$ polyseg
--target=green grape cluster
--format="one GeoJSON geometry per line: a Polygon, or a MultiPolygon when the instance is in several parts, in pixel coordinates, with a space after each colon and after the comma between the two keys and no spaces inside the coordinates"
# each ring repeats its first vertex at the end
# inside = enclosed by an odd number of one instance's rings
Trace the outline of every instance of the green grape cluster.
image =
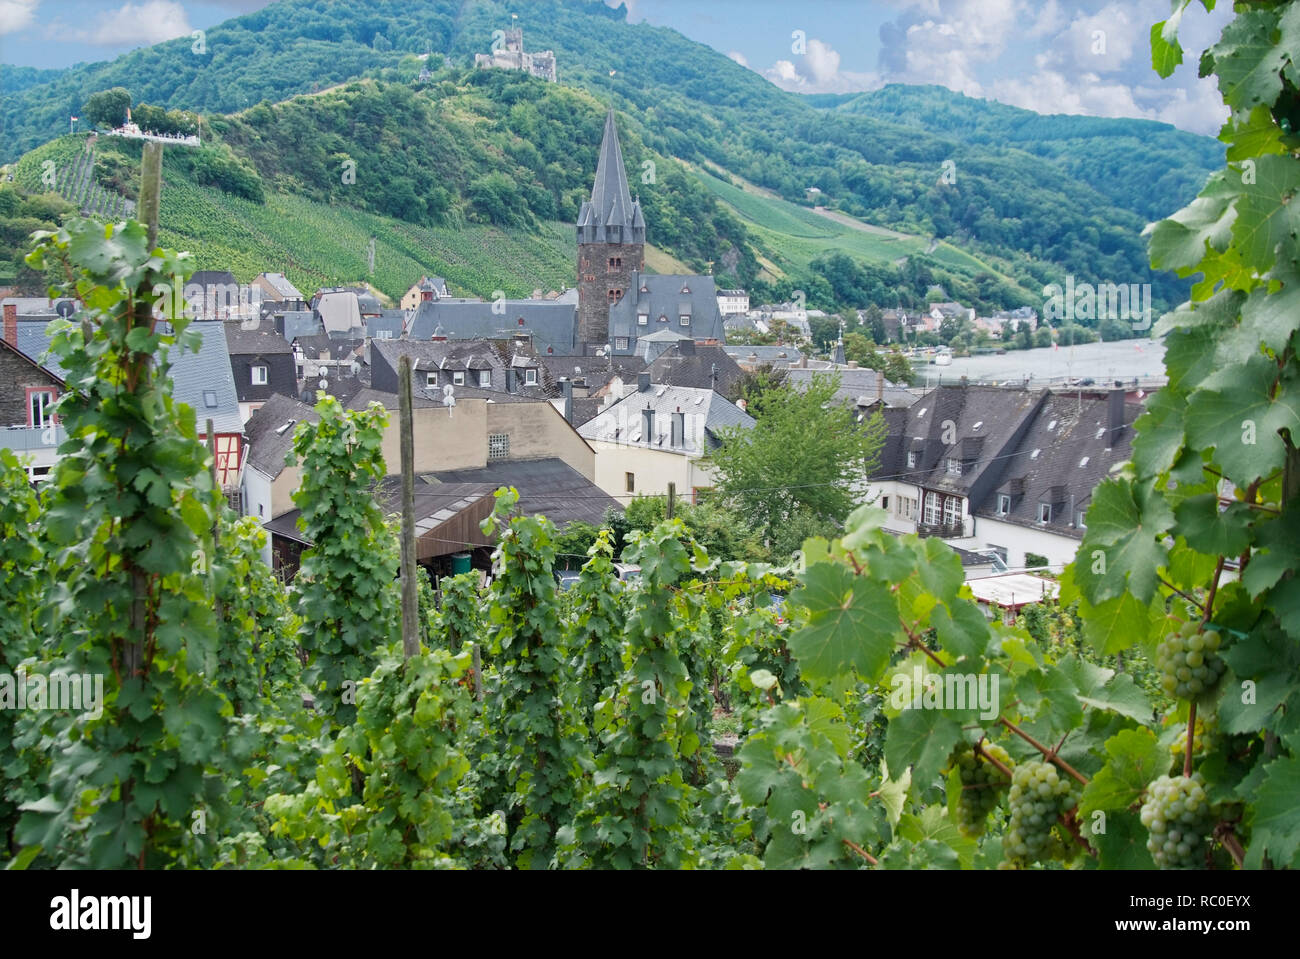
{"type": "Polygon", "coordinates": [[[1185,699],[1194,699],[1215,685],[1226,670],[1226,665],[1217,652],[1221,644],[1221,635],[1213,629],[1202,632],[1198,622],[1190,621],[1182,624],[1178,631],[1167,636],[1157,647],[1156,664],[1161,673],[1161,687],[1170,695],[1185,699]]]}
{"type": "MultiPolygon", "coordinates": [[[[1217,718],[1212,714],[1205,717],[1198,715],[1195,724],[1193,734],[1193,755],[1201,754],[1206,751],[1207,743],[1212,747],[1217,738],[1217,718]]],[[[1180,764],[1184,761],[1184,756],[1186,748],[1186,731],[1184,726],[1183,734],[1176,738],[1169,746],[1173,759],[1180,764]]]]}
{"type": "Polygon", "coordinates": [[[1063,851],[1060,843],[1052,833],[1052,828],[1058,817],[1076,803],[1072,781],[1059,773],[1055,766],[1047,762],[1035,761],[1020,765],[1014,771],[1008,796],[1011,812],[1009,825],[1003,841],[1005,858],[1014,865],[1049,859],[1063,851]]]}
{"type": "Polygon", "coordinates": [[[1148,786],[1146,800],[1140,811],[1141,822],[1149,831],[1148,848],[1157,866],[1162,869],[1185,869],[1203,866],[1207,835],[1216,816],[1207,798],[1204,779],[1199,772],[1191,776],[1162,776],[1148,786]]]}
{"type": "MultiPolygon", "coordinates": [[[[966,743],[955,752],[949,766],[958,770],[963,788],[957,806],[958,829],[963,835],[974,838],[983,834],[989,813],[998,806],[1009,781],[995,765],[977,754],[970,745],[966,743]]],[[[1014,765],[1009,755],[1002,747],[985,743],[980,749],[1010,768],[1014,765]]]]}

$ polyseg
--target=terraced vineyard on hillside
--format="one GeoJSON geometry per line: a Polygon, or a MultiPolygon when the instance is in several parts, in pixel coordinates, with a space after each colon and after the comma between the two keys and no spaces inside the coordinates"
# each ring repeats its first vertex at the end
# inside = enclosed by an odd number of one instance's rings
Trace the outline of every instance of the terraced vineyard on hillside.
{"type": "Polygon", "coordinates": [[[820,214],[749,185],[741,186],[729,183],[698,167],[692,167],[692,171],[718,199],[735,211],[764,249],[765,258],[783,273],[807,267],[810,262],[823,254],[838,251],[870,261],[892,262],[911,255],[924,253],[937,262],[972,277],[981,273],[1005,274],[993,266],[947,242],[931,243],[925,239],[860,223],[849,224],[840,219],[820,214]]]}
{"type": "Polygon", "coordinates": [[[195,251],[199,269],[229,269],[243,281],[263,270],[284,271],[300,289],[366,280],[391,297],[400,297],[421,274],[443,275],[455,293],[490,297],[498,288],[511,297],[529,295],[535,288],[558,290],[575,283],[576,242],[570,225],[546,223],[539,233],[481,225],[422,227],[345,207],[331,206],[290,194],[270,194],[263,206],[172,176],[165,184],[160,215],[160,232],[163,245],[195,251]],[[367,245],[375,237],[375,274],[368,276],[367,245]]]}
{"type": "Polygon", "coordinates": [[[53,172],[53,190],[76,206],[82,214],[107,219],[119,219],[134,214],[135,202],[103,187],[94,178],[95,154],[92,138],[66,137],[51,145],[52,149],[37,151],[20,161],[17,174],[24,182],[49,188],[49,173],[53,172]]]}

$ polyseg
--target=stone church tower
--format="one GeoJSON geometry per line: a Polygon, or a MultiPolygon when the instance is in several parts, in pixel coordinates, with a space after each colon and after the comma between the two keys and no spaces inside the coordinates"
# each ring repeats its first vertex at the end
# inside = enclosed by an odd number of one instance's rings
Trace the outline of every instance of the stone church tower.
{"type": "Polygon", "coordinates": [[[633,273],[644,270],[645,224],[639,204],[630,194],[612,108],[607,115],[591,199],[583,204],[577,221],[578,265],[578,336],[581,343],[600,348],[607,344],[609,333],[609,308],[630,289],[633,273]]]}

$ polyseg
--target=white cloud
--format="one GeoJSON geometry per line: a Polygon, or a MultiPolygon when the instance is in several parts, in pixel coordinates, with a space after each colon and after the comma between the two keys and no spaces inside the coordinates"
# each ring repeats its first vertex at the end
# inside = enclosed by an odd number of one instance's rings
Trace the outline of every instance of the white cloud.
{"type": "Polygon", "coordinates": [[[33,20],[39,0],[0,0],[0,35],[15,32],[28,26],[33,20]]]}
{"type": "Polygon", "coordinates": [[[973,96],[989,98],[1044,113],[1065,113],[1160,120],[1194,132],[1216,134],[1226,113],[1212,82],[1195,79],[1197,52],[1215,39],[1229,13],[1225,3],[1210,16],[1199,10],[1182,25],[1188,62],[1167,83],[1158,81],[1151,69],[1147,40],[1149,25],[1169,15],[1167,0],[884,0],[900,12],[880,29],[879,69],[882,82],[934,83],[973,96]]]}
{"type": "Polygon", "coordinates": [[[782,89],[805,93],[838,93],[857,92],[875,89],[881,85],[877,74],[839,70],[841,55],[829,44],[817,38],[808,38],[806,46],[807,52],[796,61],[779,60],[761,73],[782,89]]]}
{"type": "Polygon", "coordinates": [[[190,34],[192,29],[183,6],[176,0],[144,0],[138,3],[128,2],[119,8],[100,14],[90,28],[79,32],[78,39],[82,42],[105,46],[146,46],[190,34]]]}
{"type": "Polygon", "coordinates": [[[730,59],[744,67],[749,67],[749,63],[746,57],[741,52],[733,50],[728,53],[727,55],[730,59]]]}

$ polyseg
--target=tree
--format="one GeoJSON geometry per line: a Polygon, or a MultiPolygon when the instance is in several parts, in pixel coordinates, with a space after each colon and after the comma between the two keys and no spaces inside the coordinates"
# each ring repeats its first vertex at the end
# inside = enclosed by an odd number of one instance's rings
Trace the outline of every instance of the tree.
{"type": "Polygon", "coordinates": [[[718,476],[715,496],[736,510],[770,544],[782,538],[783,529],[804,511],[815,520],[828,524],[840,524],[861,498],[856,486],[874,469],[885,434],[883,419],[876,412],[866,424],[858,424],[856,412],[835,399],[840,377],[815,376],[805,391],[788,386],[763,394],[762,415],[752,430],[738,427],[720,430],[721,447],[709,456],[718,476]]]}
{"type": "Polygon", "coordinates": [[[870,369],[883,369],[884,361],[875,348],[875,344],[862,333],[854,332],[845,333],[844,341],[846,361],[855,361],[862,367],[870,369]]]}
{"type": "Polygon", "coordinates": [[[874,342],[882,345],[888,342],[888,335],[884,322],[883,313],[879,306],[873,303],[866,308],[865,315],[865,324],[869,334],[874,342]]]}
{"type": "Polygon", "coordinates": [[[97,92],[88,97],[82,112],[91,125],[115,128],[120,126],[125,122],[127,113],[133,103],[130,92],[122,87],[114,87],[110,89],[97,92]]]}

